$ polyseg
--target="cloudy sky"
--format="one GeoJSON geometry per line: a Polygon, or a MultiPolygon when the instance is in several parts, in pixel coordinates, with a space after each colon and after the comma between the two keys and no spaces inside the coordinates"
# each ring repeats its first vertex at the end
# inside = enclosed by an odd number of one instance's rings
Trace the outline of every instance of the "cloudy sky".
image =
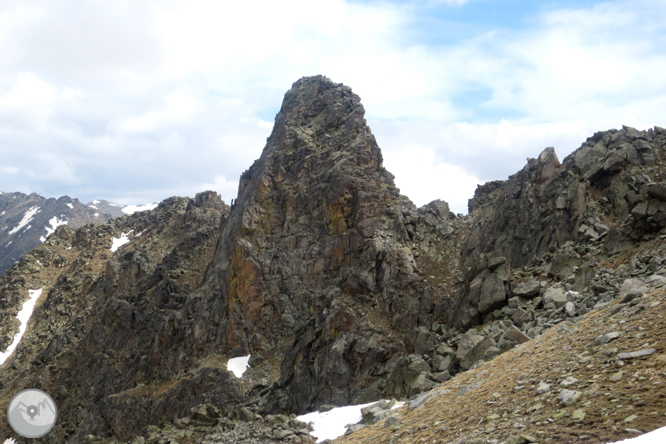
{"type": "Polygon", "coordinates": [[[348,85],[362,98],[368,121],[384,153],[385,165],[396,177],[397,186],[419,206],[439,197],[449,202],[455,212],[463,212],[478,183],[508,177],[550,145],[562,159],[596,131],[628,125],[641,129],[666,125],[666,0],[594,1],[454,0],[371,1],[343,0],[220,1],[200,0],[78,1],[0,0],[0,191],[36,192],[49,198],[66,194],[86,202],[102,198],[121,204],[155,202],[173,195],[190,196],[207,189],[217,190],[228,203],[236,194],[239,175],[260,155],[285,92],[300,76],[322,74],[348,85]]]}

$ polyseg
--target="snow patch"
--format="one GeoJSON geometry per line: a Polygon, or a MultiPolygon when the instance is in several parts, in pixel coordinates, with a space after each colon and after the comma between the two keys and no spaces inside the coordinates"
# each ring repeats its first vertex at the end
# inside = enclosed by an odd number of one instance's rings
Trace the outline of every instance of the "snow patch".
{"type": "Polygon", "coordinates": [[[71,209],[75,208],[74,207],[71,203],[67,203],[67,206],[71,209]]]}
{"type": "Polygon", "coordinates": [[[653,431],[639,436],[638,437],[615,442],[611,444],[620,444],[618,443],[627,444],[663,444],[666,440],[666,427],[664,427],[653,431]]]}
{"type": "Polygon", "coordinates": [[[46,236],[41,236],[40,239],[41,242],[45,242],[47,238],[51,235],[56,231],[57,227],[68,224],[68,221],[62,220],[57,218],[59,217],[55,216],[49,220],[50,227],[46,226],[44,227],[47,232],[46,236]]]}
{"type": "Polygon", "coordinates": [[[5,440],[3,444],[16,444],[16,443],[13,438],[8,438],[10,439],[5,440]]]}
{"type": "Polygon", "coordinates": [[[115,253],[120,247],[130,242],[128,235],[134,231],[132,229],[130,232],[126,233],[122,232],[120,238],[113,238],[112,246],[111,246],[110,250],[115,253]]]}
{"type": "Polygon", "coordinates": [[[122,208],[123,213],[128,214],[132,214],[136,212],[153,210],[154,209],[159,205],[155,203],[152,204],[136,205],[128,205],[122,208]]]}
{"type": "Polygon", "coordinates": [[[5,352],[0,352],[0,364],[1,366],[14,351],[27,328],[28,321],[30,318],[34,309],[35,304],[42,292],[42,288],[37,290],[29,290],[29,299],[24,303],[22,309],[17,313],[17,318],[20,322],[20,326],[19,333],[16,334],[12,343],[5,352]]]}
{"type": "Polygon", "coordinates": [[[95,205],[96,205],[100,203],[100,202],[99,200],[95,200],[91,203],[95,205]]]}
{"type": "Polygon", "coordinates": [[[88,205],[89,207],[95,209],[99,209],[94,205],[88,205]]]}
{"type": "MultiPolygon", "coordinates": [[[[367,404],[347,406],[335,408],[323,413],[318,412],[314,412],[298,416],[297,419],[305,423],[310,423],[314,429],[310,434],[317,439],[317,443],[321,442],[327,439],[333,440],[345,433],[347,425],[356,424],[360,422],[362,418],[361,409],[376,403],[372,402],[367,404]]],[[[666,440],[666,427],[661,428],[634,438],[618,441],[610,444],[663,444],[666,440]]],[[[406,403],[402,402],[398,402],[392,407],[391,411],[401,407],[406,403]]]]}
{"type": "Polygon", "coordinates": [[[7,243],[5,248],[6,248],[14,241],[9,241],[11,242],[7,243]]]}
{"type": "Polygon", "coordinates": [[[94,217],[98,217],[99,215],[99,213],[94,213],[94,217]]]}
{"type": "Polygon", "coordinates": [[[227,363],[227,370],[231,372],[238,378],[242,377],[247,368],[249,368],[249,361],[251,355],[229,359],[227,363]]]}
{"type": "Polygon", "coordinates": [[[344,434],[346,430],[346,426],[352,424],[356,424],[362,420],[361,409],[376,403],[372,402],[367,404],[338,407],[326,412],[314,412],[298,416],[297,419],[305,423],[311,423],[314,430],[310,434],[317,439],[318,443],[328,439],[332,440],[344,434]]]}
{"type": "Polygon", "coordinates": [[[32,207],[25,213],[22,219],[16,227],[9,232],[9,236],[14,234],[27,225],[31,222],[33,218],[37,213],[41,211],[39,207],[32,207]]]}

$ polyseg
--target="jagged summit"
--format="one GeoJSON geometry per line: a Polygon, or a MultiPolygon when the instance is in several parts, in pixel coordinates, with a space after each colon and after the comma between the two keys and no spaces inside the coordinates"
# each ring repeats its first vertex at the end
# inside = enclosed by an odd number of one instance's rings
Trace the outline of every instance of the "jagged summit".
{"type": "MultiPolygon", "coordinates": [[[[334,83],[322,76],[300,78],[286,94],[273,131],[260,158],[242,175],[238,198],[222,231],[216,255],[206,275],[206,285],[218,289],[226,301],[236,301],[226,307],[224,325],[227,345],[243,353],[287,353],[269,405],[294,411],[313,408],[324,402],[342,403],[355,398],[376,380],[364,357],[350,352],[349,347],[361,347],[385,360],[405,345],[397,338],[389,340],[388,331],[398,329],[407,334],[418,321],[423,307],[419,300],[432,297],[414,273],[415,260],[407,243],[410,237],[402,221],[403,215],[415,213],[415,208],[395,187],[392,175],[383,168],[380,150],[363,117],[364,111],[359,98],[346,86],[334,83]],[[301,360],[306,349],[308,355],[321,355],[317,364],[301,360]],[[376,332],[381,341],[368,341],[376,332]],[[247,333],[262,335],[259,340],[247,333]]],[[[433,218],[434,223],[448,217],[447,213],[433,218]]]]}
{"type": "MultiPolygon", "coordinates": [[[[352,132],[358,125],[367,131],[367,127],[363,118],[365,111],[360,101],[360,97],[353,93],[351,88],[340,83],[335,83],[326,77],[319,75],[310,77],[304,77],[293,83],[292,88],[286,93],[280,110],[276,117],[274,129],[270,137],[268,146],[287,133],[286,138],[295,137],[289,131],[298,128],[309,128],[313,130],[307,132],[311,139],[302,141],[310,143],[314,140],[314,144],[325,144],[330,137],[325,135],[328,131],[337,132],[342,128],[352,132]]],[[[293,148],[298,150],[298,146],[283,146],[287,149],[293,148]]]]}
{"type": "Polygon", "coordinates": [[[393,177],[383,169],[381,152],[363,116],[365,112],[358,96],[352,93],[351,88],[333,82],[326,77],[320,75],[312,77],[304,77],[293,84],[291,89],[286,93],[280,110],[276,117],[274,127],[260,158],[241,176],[237,203],[241,203],[254,195],[255,189],[245,191],[252,178],[261,175],[275,177],[278,181],[308,175],[322,183],[331,178],[330,173],[342,168],[343,163],[355,162],[359,167],[368,167],[382,173],[388,185],[393,186],[393,177]]]}

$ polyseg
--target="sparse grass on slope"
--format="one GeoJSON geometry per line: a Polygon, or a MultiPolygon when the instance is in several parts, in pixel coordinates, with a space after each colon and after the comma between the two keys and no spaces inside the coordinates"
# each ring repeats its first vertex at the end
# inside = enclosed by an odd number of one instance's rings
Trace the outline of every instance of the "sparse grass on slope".
{"type": "Polygon", "coordinates": [[[428,394],[428,400],[420,406],[411,409],[403,406],[398,415],[334,441],[339,444],[382,443],[498,443],[502,442],[577,443],[604,443],[634,436],[666,425],[666,278],[654,276],[650,290],[642,297],[623,304],[619,299],[603,307],[596,309],[574,323],[564,322],[532,340],[439,386],[428,394]],[[564,389],[580,392],[581,398],[569,406],[564,406],[558,398],[564,389]],[[655,348],[653,353],[644,358],[620,360],[617,354],[655,348]],[[619,337],[603,345],[600,335],[619,331],[619,337]]]}

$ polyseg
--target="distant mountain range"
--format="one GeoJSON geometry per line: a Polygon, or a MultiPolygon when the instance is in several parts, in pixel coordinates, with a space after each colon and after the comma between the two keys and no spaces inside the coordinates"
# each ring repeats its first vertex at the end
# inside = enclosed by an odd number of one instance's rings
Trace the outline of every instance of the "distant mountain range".
{"type": "Polygon", "coordinates": [[[67,196],[57,198],[46,198],[35,193],[28,195],[19,192],[7,193],[0,193],[0,274],[7,270],[19,260],[21,256],[43,242],[61,225],[68,225],[77,228],[90,223],[97,224],[103,224],[113,217],[120,216],[149,208],[132,205],[123,207],[104,200],[98,200],[85,204],[81,203],[78,199],[67,196]]]}

